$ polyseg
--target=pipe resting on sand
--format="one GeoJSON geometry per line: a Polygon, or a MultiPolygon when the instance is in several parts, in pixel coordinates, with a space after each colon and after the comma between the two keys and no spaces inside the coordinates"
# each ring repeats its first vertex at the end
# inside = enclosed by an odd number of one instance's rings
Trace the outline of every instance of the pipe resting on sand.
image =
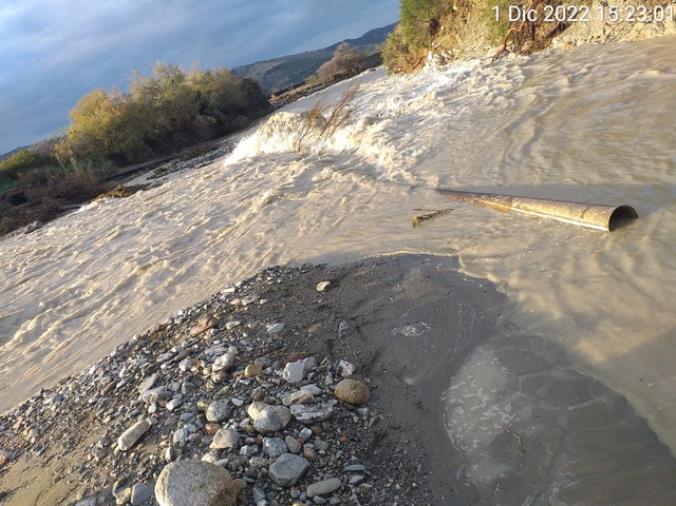
{"type": "Polygon", "coordinates": [[[476,204],[506,212],[511,211],[534,216],[549,218],[568,223],[598,230],[611,231],[628,221],[638,218],[638,214],[634,208],[628,205],[610,206],[526,197],[447,190],[437,190],[452,200],[476,204]]]}

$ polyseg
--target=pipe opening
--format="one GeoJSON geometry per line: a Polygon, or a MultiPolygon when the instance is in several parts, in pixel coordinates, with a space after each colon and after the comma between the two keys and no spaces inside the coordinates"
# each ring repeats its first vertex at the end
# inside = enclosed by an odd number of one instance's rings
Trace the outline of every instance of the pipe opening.
{"type": "Polygon", "coordinates": [[[626,226],[634,220],[638,218],[638,214],[634,208],[628,205],[619,206],[611,213],[608,224],[608,230],[611,231],[626,226]]]}

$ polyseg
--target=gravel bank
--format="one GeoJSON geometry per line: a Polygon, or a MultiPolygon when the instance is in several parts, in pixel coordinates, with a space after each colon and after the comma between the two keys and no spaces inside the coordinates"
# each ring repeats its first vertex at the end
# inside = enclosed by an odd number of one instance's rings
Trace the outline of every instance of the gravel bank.
{"type": "Polygon", "coordinates": [[[10,505],[96,504],[224,505],[350,504],[354,505],[521,504],[670,505],[676,503],[676,460],[620,396],[577,368],[565,353],[539,336],[527,335],[508,323],[509,305],[490,283],[459,276],[453,258],[401,254],[338,267],[272,268],[219,293],[123,345],[79,375],[65,379],[0,417],[0,503],[10,505]]]}

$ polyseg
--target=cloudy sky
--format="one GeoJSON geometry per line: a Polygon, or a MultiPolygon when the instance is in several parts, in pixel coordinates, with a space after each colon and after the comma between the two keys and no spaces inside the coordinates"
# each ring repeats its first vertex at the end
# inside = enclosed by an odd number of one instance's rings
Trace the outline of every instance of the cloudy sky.
{"type": "Polygon", "coordinates": [[[358,37],[368,30],[394,22],[398,18],[399,0],[0,0],[0,153],[31,143],[56,133],[67,124],[67,113],[81,95],[94,88],[126,87],[132,68],[147,73],[157,60],[189,67],[196,62],[202,68],[225,66],[230,67],[259,60],[326,46],[346,38],[358,37]]]}

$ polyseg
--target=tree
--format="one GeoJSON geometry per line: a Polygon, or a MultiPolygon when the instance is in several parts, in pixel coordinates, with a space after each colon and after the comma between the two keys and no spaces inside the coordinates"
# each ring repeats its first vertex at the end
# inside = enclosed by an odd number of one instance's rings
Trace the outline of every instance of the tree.
{"type": "Polygon", "coordinates": [[[319,67],[317,71],[317,75],[321,81],[327,83],[338,79],[350,77],[366,70],[367,66],[366,56],[349,45],[349,43],[343,42],[336,49],[332,58],[319,67]]]}
{"type": "Polygon", "coordinates": [[[70,113],[71,122],[66,137],[57,147],[57,152],[62,159],[74,159],[81,161],[103,157],[118,163],[138,162],[231,132],[242,127],[268,110],[269,105],[258,84],[251,80],[241,78],[226,70],[184,72],[179,67],[158,63],[148,78],[137,73],[133,74],[129,93],[125,94],[114,91],[96,90],[84,96],[70,113]]]}

